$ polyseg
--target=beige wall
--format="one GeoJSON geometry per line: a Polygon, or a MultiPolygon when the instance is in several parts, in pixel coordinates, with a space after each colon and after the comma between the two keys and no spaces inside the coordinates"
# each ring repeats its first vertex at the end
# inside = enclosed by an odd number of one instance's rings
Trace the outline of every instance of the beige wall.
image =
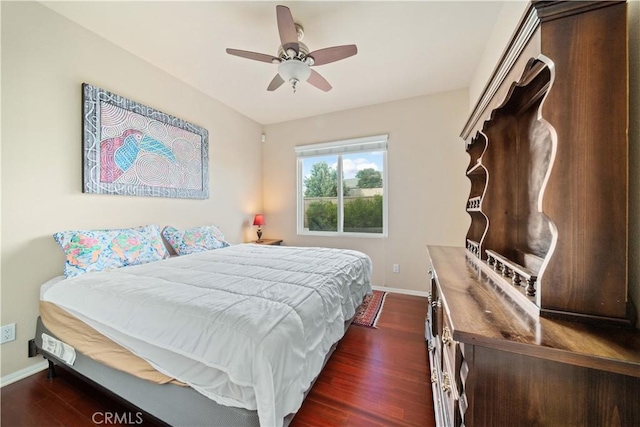
{"type": "Polygon", "coordinates": [[[64,259],[61,251],[52,238],[52,233],[66,229],[124,227],[152,223],[182,227],[218,223],[232,242],[241,242],[251,237],[253,232],[248,222],[261,206],[261,126],[154,67],[36,3],[2,2],[2,292],[1,324],[17,322],[17,340],[2,345],[2,377],[42,360],[26,358],[27,341],[33,337],[38,310],[39,285],[61,273],[64,259]],[[210,156],[210,197],[207,201],[82,194],[81,82],[90,83],[207,128],[209,132],[210,156]]]}
{"type": "Polygon", "coordinates": [[[264,228],[265,237],[284,239],[287,245],[314,246],[328,246],[361,250],[372,258],[374,265],[373,285],[390,287],[408,291],[426,292],[428,263],[426,257],[426,244],[463,246],[466,232],[470,222],[465,207],[470,185],[464,173],[469,160],[458,134],[468,113],[468,97],[465,89],[383,104],[266,126],[266,142],[263,149],[263,201],[266,224],[264,228]],[[294,146],[375,135],[389,134],[387,161],[388,171],[389,232],[387,238],[320,237],[296,234],[296,161],[294,146]],[[400,272],[395,274],[391,271],[394,263],[400,264],[400,272]]]}

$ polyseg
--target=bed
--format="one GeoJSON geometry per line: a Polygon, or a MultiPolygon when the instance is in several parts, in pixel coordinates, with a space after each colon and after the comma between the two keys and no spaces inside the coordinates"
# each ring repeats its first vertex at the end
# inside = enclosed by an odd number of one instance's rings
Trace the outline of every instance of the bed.
{"type": "Polygon", "coordinates": [[[289,423],[366,295],[370,293],[371,261],[364,253],[348,250],[241,244],[133,266],[49,281],[41,289],[41,313],[35,339],[41,353],[51,362],[73,370],[154,417],[170,425],[242,425],[281,426],[289,423]],[[43,349],[43,333],[76,348],[76,357],[72,366],[43,349]]]}

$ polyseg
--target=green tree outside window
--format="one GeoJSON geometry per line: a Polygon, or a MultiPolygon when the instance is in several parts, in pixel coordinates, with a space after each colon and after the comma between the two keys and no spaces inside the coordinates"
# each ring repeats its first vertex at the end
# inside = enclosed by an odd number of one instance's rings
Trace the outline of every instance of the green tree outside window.
{"type": "Polygon", "coordinates": [[[381,188],[383,183],[382,182],[382,176],[380,172],[372,168],[368,168],[360,170],[356,173],[356,177],[358,180],[358,188],[381,188]]]}
{"type": "MultiPolygon", "coordinates": [[[[304,194],[305,197],[337,197],[337,191],[338,179],[336,170],[331,168],[326,162],[320,162],[313,165],[309,176],[304,178],[305,193],[304,194]]],[[[348,189],[343,183],[343,195],[348,194],[348,189]]]]}

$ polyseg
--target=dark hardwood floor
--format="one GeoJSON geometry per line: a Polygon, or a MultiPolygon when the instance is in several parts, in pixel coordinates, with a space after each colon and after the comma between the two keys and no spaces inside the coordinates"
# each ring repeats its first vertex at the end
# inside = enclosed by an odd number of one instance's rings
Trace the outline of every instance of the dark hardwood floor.
{"type": "MultiPolygon", "coordinates": [[[[430,427],[435,425],[426,346],[424,338],[424,321],[427,303],[425,298],[389,293],[376,329],[351,326],[319,377],[290,427],[363,426],[413,426],[430,427]]],[[[156,425],[150,418],[140,418],[137,413],[62,369],[57,369],[58,377],[53,381],[46,381],[46,371],[1,388],[1,427],[31,426],[156,425]],[[120,419],[106,418],[115,413],[120,419]]]]}

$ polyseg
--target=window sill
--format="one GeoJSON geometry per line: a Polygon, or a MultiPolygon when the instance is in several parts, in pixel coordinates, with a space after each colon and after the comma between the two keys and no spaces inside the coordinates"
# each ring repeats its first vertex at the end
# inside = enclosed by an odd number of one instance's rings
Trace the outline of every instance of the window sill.
{"type": "Polygon", "coordinates": [[[388,237],[388,233],[367,233],[345,232],[340,233],[338,232],[323,232],[303,230],[304,231],[298,231],[297,235],[307,236],[326,237],[336,237],[359,238],[384,238],[388,237]]]}

